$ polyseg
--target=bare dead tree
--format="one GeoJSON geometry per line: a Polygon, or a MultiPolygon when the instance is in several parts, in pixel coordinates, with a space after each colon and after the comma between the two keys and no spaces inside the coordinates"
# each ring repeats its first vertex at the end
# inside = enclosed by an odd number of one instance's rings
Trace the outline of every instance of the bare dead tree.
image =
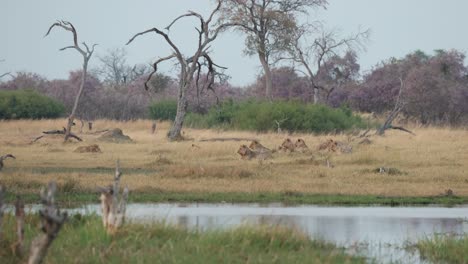
{"type": "Polygon", "coordinates": [[[334,86],[329,86],[319,81],[319,74],[326,71],[334,70],[336,77],[338,83],[334,85],[340,85],[340,81],[350,76],[342,76],[341,72],[337,69],[328,69],[327,60],[336,55],[342,50],[353,51],[363,47],[363,42],[369,39],[370,31],[368,30],[343,38],[339,39],[333,31],[325,31],[322,26],[310,25],[304,25],[303,27],[297,28],[288,48],[289,57],[280,57],[276,60],[289,60],[299,64],[300,68],[295,69],[305,75],[313,91],[314,99],[315,104],[319,102],[319,97],[320,91],[326,92],[327,101],[330,94],[338,87],[334,86]],[[312,32],[318,30],[320,35],[311,41],[306,39],[312,32]],[[311,45],[306,43],[312,43],[311,45]]]}
{"type": "Polygon", "coordinates": [[[128,187],[125,187],[121,195],[120,192],[120,181],[122,174],[120,171],[120,163],[118,160],[116,163],[116,169],[113,184],[107,187],[100,187],[99,190],[101,192],[101,196],[100,196],[102,212],[102,218],[103,224],[109,234],[113,233],[120,227],[124,224],[125,218],[126,206],[128,198],[129,191],[128,187]]]}
{"type": "Polygon", "coordinates": [[[282,133],[281,125],[286,121],[288,120],[288,118],[284,118],[282,119],[278,121],[279,120],[274,120],[275,124],[276,122],[277,128],[277,132],[278,134],[282,133]]]}
{"type": "Polygon", "coordinates": [[[74,121],[79,102],[82,95],[87,76],[88,63],[92,55],[93,55],[94,49],[97,44],[92,45],[91,49],[85,42],[82,42],[83,48],[79,46],[77,32],[75,28],[71,23],[67,21],[62,20],[58,21],[50,26],[45,36],[48,36],[51,31],[54,27],[59,27],[64,29],[64,30],[72,32],[73,36],[73,45],[62,48],[59,50],[61,51],[69,49],[74,49],[82,55],[83,59],[83,64],[81,80],[80,86],[77,94],[75,98],[74,104],[71,112],[69,116],[65,135],[65,142],[69,139],[71,131],[74,121]]]}
{"type": "Polygon", "coordinates": [[[401,99],[402,92],[404,88],[404,83],[402,78],[400,78],[400,86],[399,91],[394,108],[390,113],[383,125],[377,130],[376,134],[381,136],[384,135],[385,131],[388,129],[395,129],[399,130],[415,135],[413,132],[403,127],[397,126],[393,126],[392,123],[394,120],[399,114],[403,109],[405,106],[405,102],[401,99]]]}
{"type": "Polygon", "coordinates": [[[9,76],[13,78],[15,77],[9,72],[5,73],[0,75],[0,79],[6,76],[9,76]]]}
{"type": "Polygon", "coordinates": [[[38,211],[41,219],[41,229],[43,233],[39,235],[32,241],[28,263],[29,264],[38,264],[42,262],[47,253],[47,251],[53,241],[57,236],[62,226],[68,218],[67,212],[61,213],[55,202],[55,195],[57,188],[56,182],[49,182],[47,189],[42,187],[41,194],[41,201],[44,207],[38,211]]]}
{"type": "Polygon", "coordinates": [[[174,122],[168,134],[169,140],[179,140],[183,139],[181,132],[187,110],[188,104],[187,92],[195,81],[196,84],[198,79],[194,81],[194,76],[196,72],[200,72],[202,68],[207,70],[208,82],[207,89],[214,91],[214,81],[219,72],[216,70],[222,67],[214,63],[209,54],[210,44],[217,38],[220,32],[232,25],[227,23],[218,24],[212,28],[211,24],[214,18],[220,10],[224,0],[218,0],[216,8],[211,13],[207,19],[198,13],[193,11],[189,11],[185,14],[181,15],[173,20],[165,29],[167,33],[157,28],[152,28],[136,34],[128,41],[127,45],[134,41],[138,37],[153,32],[163,37],[166,42],[172,49],[172,54],[157,60],[153,65],[153,70],[144,85],[147,91],[149,88],[148,83],[157,71],[159,64],[166,61],[176,59],[180,68],[177,110],[174,122]],[[181,19],[186,17],[193,17],[199,20],[200,24],[196,29],[198,33],[197,49],[193,55],[188,57],[184,56],[176,44],[171,39],[169,35],[169,31],[173,25],[181,19]]]}

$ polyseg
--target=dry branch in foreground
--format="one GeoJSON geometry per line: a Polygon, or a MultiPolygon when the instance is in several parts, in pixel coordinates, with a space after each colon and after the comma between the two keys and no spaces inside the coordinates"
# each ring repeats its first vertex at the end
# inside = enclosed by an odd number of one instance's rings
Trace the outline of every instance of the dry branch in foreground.
{"type": "Polygon", "coordinates": [[[5,186],[4,188],[1,184],[0,186],[0,242],[1,242],[3,237],[2,236],[2,229],[3,211],[3,206],[5,190],[5,186]]]}
{"type": "Polygon", "coordinates": [[[5,166],[4,165],[3,161],[8,158],[16,159],[16,157],[11,154],[7,154],[3,156],[0,156],[0,170],[3,170],[1,169],[5,166]]]}
{"type": "Polygon", "coordinates": [[[24,252],[24,230],[25,216],[24,203],[18,196],[17,199],[15,203],[15,211],[16,223],[17,223],[16,227],[17,241],[11,246],[13,253],[19,256],[22,256],[24,252]]]}
{"type": "Polygon", "coordinates": [[[66,212],[61,213],[58,207],[55,202],[55,193],[57,189],[57,184],[53,181],[49,183],[47,189],[43,188],[41,191],[41,201],[43,205],[43,209],[39,210],[39,214],[41,219],[41,229],[43,233],[37,236],[33,241],[31,245],[29,259],[27,264],[37,264],[42,262],[47,253],[48,248],[49,248],[53,241],[57,236],[62,226],[67,219],[68,216],[66,212]]]}
{"type": "Polygon", "coordinates": [[[125,187],[121,195],[120,193],[120,179],[122,175],[120,171],[120,163],[121,162],[117,161],[116,168],[113,185],[106,187],[100,187],[99,190],[101,193],[100,197],[102,210],[102,218],[103,224],[109,234],[114,233],[119,227],[123,225],[125,218],[126,206],[128,198],[129,188],[125,187]]]}

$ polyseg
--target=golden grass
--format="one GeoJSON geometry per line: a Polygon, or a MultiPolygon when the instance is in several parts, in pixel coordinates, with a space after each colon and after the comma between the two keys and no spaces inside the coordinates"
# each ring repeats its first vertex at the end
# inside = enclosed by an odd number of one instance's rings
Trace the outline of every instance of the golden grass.
{"type": "Polygon", "coordinates": [[[86,133],[78,134],[86,141],[82,143],[62,143],[62,137],[48,137],[33,144],[28,143],[44,130],[60,129],[66,120],[45,120],[37,121],[0,121],[0,154],[13,153],[18,159],[5,161],[5,169],[0,172],[0,180],[6,184],[33,185],[37,183],[41,184],[53,179],[63,184],[69,181],[76,182],[80,188],[93,189],[99,185],[107,185],[113,177],[112,173],[91,170],[97,168],[113,168],[116,160],[120,159],[124,176],[121,181],[135,191],[144,191],[154,189],[169,191],[196,192],[296,192],[326,194],[405,196],[427,196],[443,194],[449,188],[457,195],[468,196],[468,179],[466,173],[468,169],[468,132],[463,129],[435,128],[413,128],[416,136],[396,131],[389,131],[385,137],[372,137],[372,145],[359,146],[356,139],[350,143],[354,148],[353,154],[322,154],[315,150],[319,144],[329,138],[346,142],[351,138],[347,135],[326,135],[298,134],[290,135],[270,133],[258,134],[251,132],[184,129],[185,136],[194,140],[181,142],[169,142],[165,137],[170,123],[159,123],[155,136],[150,133],[151,121],[145,120],[122,122],[99,120],[95,122],[93,129],[120,128],[134,140],[135,144],[120,144],[99,142],[96,135],[86,133]],[[203,139],[220,137],[256,138],[267,147],[277,148],[287,136],[293,139],[302,138],[314,151],[310,154],[291,153],[275,153],[272,159],[261,162],[241,160],[236,152],[240,145],[250,142],[199,142],[203,139]],[[97,143],[103,153],[73,153],[77,147],[97,143]],[[398,175],[378,174],[373,171],[379,167],[390,167],[399,169],[402,173],[398,175]],[[334,165],[334,169],[323,166],[327,157],[334,165]],[[191,144],[195,144],[201,148],[194,148],[191,144]],[[91,171],[82,171],[87,167],[91,171]]]}

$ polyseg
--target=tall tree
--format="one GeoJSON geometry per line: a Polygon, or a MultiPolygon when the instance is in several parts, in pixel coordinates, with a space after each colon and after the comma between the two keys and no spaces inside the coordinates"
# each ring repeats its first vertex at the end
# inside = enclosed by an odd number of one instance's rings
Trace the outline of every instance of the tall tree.
{"type": "Polygon", "coordinates": [[[324,0],[225,0],[226,4],[223,9],[223,19],[234,26],[235,29],[247,35],[245,53],[251,56],[257,54],[263,69],[265,77],[265,94],[270,100],[272,96],[272,89],[271,58],[283,52],[290,41],[290,32],[294,31],[298,24],[298,15],[303,14],[308,15],[308,8],[326,7],[328,1],[324,0]]]}
{"type": "Polygon", "coordinates": [[[223,0],[218,0],[216,8],[211,13],[207,19],[198,13],[193,11],[188,11],[188,13],[181,15],[172,21],[165,29],[169,30],[176,22],[185,17],[193,17],[199,20],[199,25],[196,29],[198,33],[197,47],[194,54],[188,57],[184,56],[177,45],[171,39],[169,34],[155,27],[136,34],[128,41],[127,46],[139,36],[153,32],[163,37],[166,42],[172,49],[172,54],[157,60],[153,65],[153,70],[144,85],[147,91],[149,88],[148,83],[156,72],[159,64],[165,61],[176,59],[180,68],[178,93],[177,98],[177,113],[173,124],[168,134],[169,140],[179,140],[183,139],[181,132],[187,111],[188,101],[188,91],[192,85],[198,83],[202,71],[206,68],[206,75],[209,81],[207,89],[214,91],[213,85],[215,78],[218,73],[217,68],[222,68],[213,62],[209,54],[210,44],[216,39],[221,31],[230,26],[228,23],[219,23],[212,27],[212,22],[219,13],[222,6],[223,0]]]}
{"type": "Polygon", "coordinates": [[[64,29],[64,30],[72,32],[73,36],[73,45],[62,48],[59,50],[61,51],[69,49],[74,49],[82,55],[83,59],[83,64],[81,78],[80,87],[76,95],[73,107],[71,112],[68,118],[68,121],[65,133],[65,141],[67,141],[70,136],[71,131],[74,121],[79,102],[82,95],[87,76],[88,63],[94,51],[94,49],[97,44],[92,45],[91,49],[85,42],[82,42],[83,48],[79,46],[77,32],[73,24],[67,21],[58,21],[50,26],[45,36],[48,36],[51,31],[54,27],[59,27],[64,29]]]}
{"type": "Polygon", "coordinates": [[[307,25],[303,27],[297,28],[288,48],[289,59],[298,64],[300,70],[307,78],[314,95],[314,103],[319,103],[321,92],[325,94],[326,102],[333,91],[345,82],[351,79],[359,70],[359,66],[356,62],[356,50],[363,46],[363,41],[368,40],[369,31],[360,32],[354,35],[344,38],[339,38],[335,32],[324,30],[322,26],[319,27],[307,25]],[[312,39],[308,39],[311,35],[312,39]]]}

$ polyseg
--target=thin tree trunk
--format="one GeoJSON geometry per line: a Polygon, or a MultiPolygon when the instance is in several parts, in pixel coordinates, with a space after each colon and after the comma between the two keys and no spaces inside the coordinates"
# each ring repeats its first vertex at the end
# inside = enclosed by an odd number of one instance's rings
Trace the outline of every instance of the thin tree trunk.
{"type": "Polygon", "coordinates": [[[265,81],[265,94],[268,99],[270,100],[274,99],[272,97],[272,76],[270,67],[264,55],[265,54],[259,53],[259,58],[262,65],[264,71],[265,81]]]}
{"type": "Polygon", "coordinates": [[[65,137],[64,141],[66,141],[70,138],[71,129],[73,125],[76,113],[80,98],[81,98],[85,83],[87,75],[88,59],[85,59],[83,66],[82,76],[81,81],[80,87],[75,99],[73,108],[71,113],[68,118],[67,128],[65,132],[65,137]]]}
{"type": "Polygon", "coordinates": [[[319,102],[319,89],[316,87],[313,88],[314,94],[314,104],[318,104],[319,102]]]}

